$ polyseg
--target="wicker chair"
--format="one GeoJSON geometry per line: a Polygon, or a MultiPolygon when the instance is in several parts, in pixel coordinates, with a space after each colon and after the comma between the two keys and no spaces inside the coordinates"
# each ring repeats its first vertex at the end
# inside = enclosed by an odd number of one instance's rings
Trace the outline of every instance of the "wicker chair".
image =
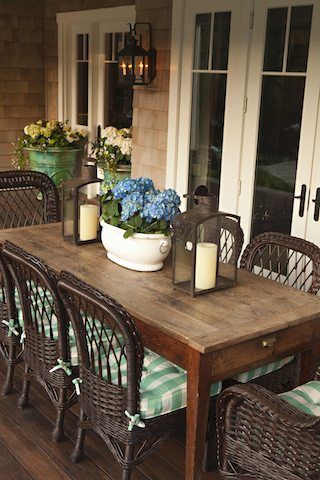
{"type": "MultiPolygon", "coordinates": [[[[255,237],[248,245],[244,251],[240,263],[240,267],[259,275],[272,280],[316,295],[320,288],[320,248],[305,240],[285,234],[274,232],[268,232],[255,237]]],[[[270,373],[263,375],[259,369],[236,376],[234,380],[244,383],[250,382],[261,385],[275,393],[279,393],[295,387],[298,383],[299,361],[299,355],[293,358],[289,357],[273,364],[269,364],[265,371],[270,371],[270,373]]]]}
{"type": "MultiPolygon", "coordinates": [[[[57,190],[54,184],[49,177],[42,173],[29,171],[9,171],[5,172],[0,172],[0,229],[13,228],[45,223],[51,223],[59,221],[60,215],[59,199],[57,190]]],[[[8,330],[4,323],[0,323],[0,351],[7,364],[7,377],[3,387],[3,394],[9,394],[12,390],[13,376],[15,365],[22,360],[19,336],[13,335],[8,338],[8,330]]],[[[7,272],[3,261],[0,261],[0,273],[2,280],[0,280],[0,302],[4,305],[7,301],[6,295],[5,280],[7,277],[7,272]]],[[[2,320],[7,321],[5,307],[3,307],[1,315],[3,316],[2,320]]]]}
{"type": "Polygon", "coordinates": [[[320,376],[318,371],[315,377],[316,382],[311,382],[294,390],[278,396],[258,385],[238,385],[225,389],[219,397],[217,403],[218,429],[218,456],[219,472],[222,478],[240,480],[315,480],[320,478],[320,428],[319,403],[308,402],[310,390],[317,384],[314,390],[316,402],[320,400],[320,376]],[[298,398],[303,394],[301,404],[298,398]],[[308,415],[307,411],[314,412],[308,415]]]}
{"type": "MultiPolygon", "coordinates": [[[[25,364],[25,371],[22,391],[19,401],[19,407],[24,408],[28,402],[30,381],[33,377],[43,386],[57,411],[56,423],[53,432],[54,442],[63,439],[63,426],[65,410],[78,400],[72,383],[78,372],[76,350],[71,349],[75,342],[71,337],[69,347],[69,327],[65,315],[65,311],[57,290],[55,275],[47,265],[39,259],[29,254],[12,243],[5,242],[2,251],[2,255],[16,286],[19,296],[23,318],[23,327],[24,335],[23,356],[25,364]],[[74,351],[76,355],[71,356],[74,351]]],[[[20,325],[17,316],[13,318],[15,325],[20,325]]]]}
{"type": "Polygon", "coordinates": [[[69,273],[63,271],[57,285],[59,292],[68,311],[76,336],[79,358],[80,378],[82,382],[80,386],[80,416],[77,440],[72,457],[72,461],[79,461],[83,454],[85,433],[86,429],[92,429],[102,438],[123,469],[122,480],[130,480],[131,470],[157,449],[158,445],[184,424],[185,418],[185,408],[181,404],[174,411],[159,410],[160,400],[152,387],[152,396],[158,400],[149,402],[148,390],[143,387],[149,380],[153,383],[152,375],[157,375],[163,391],[167,387],[161,383],[165,371],[182,379],[181,389],[186,387],[186,379],[185,372],[161,357],[150,351],[144,351],[139,334],[131,317],[118,303],[92,287],[84,283],[69,273]]]}
{"type": "Polygon", "coordinates": [[[11,228],[36,225],[46,223],[58,222],[60,218],[59,198],[56,186],[48,176],[40,172],[28,171],[8,171],[0,173],[0,229],[11,228]]]}

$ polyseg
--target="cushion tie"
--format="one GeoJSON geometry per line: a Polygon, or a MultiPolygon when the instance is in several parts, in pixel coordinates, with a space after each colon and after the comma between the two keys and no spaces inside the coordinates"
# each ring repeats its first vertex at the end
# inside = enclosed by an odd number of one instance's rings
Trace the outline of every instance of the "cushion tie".
{"type": "Polygon", "coordinates": [[[23,331],[20,338],[20,344],[22,345],[22,349],[24,349],[24,342],[26,338],[26,334],[24,329],[23,331]]]}
{"type": "Polygon", "coordinates": [[[72,379],[72,382],[75,387],[76,394],[79,396],[81,392],[80,391],[80,384],[82,383],[82,379],[79,378],[79,377],[72,379]]]}
{"type": "Polygon", "coordinates": [[[13,334],[17,336],[19,336],[19,333],[17,329],[16,328],[17,326],[15,322],[15,319],[10,319],[9,321],[5,320],[2,320],[2,323],[6,325],[8,328],[8,337],[12,337],[13,334]]]}
{"type": "Polygon", "coordinates": [[[59,358],[57,360],[58,365],[55,366],[48,371],[51,373],[52,373],[60,369],[62,369],[69,377],[72,373],[72,371],[70,367],[71,366],[70,362],[66,362],[59,358]]]}
{"type": "Polygon", "coordinates": [[[132,431],[135,426],[137,426],[140,428],[145,428],[145,423],[141,421],[140,416],[140,414],[131,415],[126,409],[125,414],[129,419],[128,431],[132,431]]]}

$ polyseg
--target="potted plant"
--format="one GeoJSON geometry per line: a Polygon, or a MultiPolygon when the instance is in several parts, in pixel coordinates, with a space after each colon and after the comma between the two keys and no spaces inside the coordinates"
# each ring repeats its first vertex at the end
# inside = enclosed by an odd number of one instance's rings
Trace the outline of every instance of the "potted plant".
{"type": "Polygon", "coordinates": [[[69,126],[68,122],[50,121],[41,120],[25,126],[23,137],[19,138],[15,150],[15,154],[18,164],[18,168],[23,168],[27,165],[33,170],[47,174],[54,182],[59,187],[62,181],[72,178],[74,175],[76,163],[76,159],[78,152],[82,150],[86,141],[86,133],[79,130],[74,130],[69,126]],[[24,154],[26,151],[29,155],[27,160],[24,154]]]}
{"type": "Polygon", "coordinates": [[[179,197],[175,191],[171,189],[161,191],[156,189],[151,179],[142,177],[137,179],[128,178],[113,183],[101,197],[102,209],[101,223],[102,229],[102,242],[107,252],[108,258],[114,262],[127,268],[140,271],[155,271],[162,268],[164,259],[168,256],[171,246],[171,226],[176,215],[180,213],[179,206],[181,202],[179,197]]]}
{"type": "Polygon", "coordinates": [[[131,169],[131,163],[132,141],[131,129],[126,128],[118,129],[112,126],[102,129],[100,136],[93,142],[92,147],[91,155],[94,156],[98,166],[103,170],[105,179],[107,182],[110,177],[116,177],[119,179],[130,177],[131,169]]]}

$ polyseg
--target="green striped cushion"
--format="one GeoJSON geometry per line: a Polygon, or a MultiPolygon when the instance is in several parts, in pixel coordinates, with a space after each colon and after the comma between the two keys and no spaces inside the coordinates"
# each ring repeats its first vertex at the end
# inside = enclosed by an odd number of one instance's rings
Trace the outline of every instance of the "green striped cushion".
{"type": "Polygon", "coordinates": [[[232,378],[238,382],[242,383],[246,383],[260,377],[273,372],[281,368],[292,361],[294,358],[294,356],[291,356],[272,362],[262,366],[243,373],[241,373],[233,377],[232,378]]]}
{"type": "MultiPolygon", "coordinates": [[[[180,409],[186,407],[187,387],[187,375],[184,370],[151,350],[144,349],[145,356],[142,371],[142,376],[140,386],[140,412],[141,418],[146,419],[166,414],[180,409]]],[[[111,369],[111,381],[118,385],[118,365],[120,360],[121,379],[124,389],[127,385],[127,363],[124,355],[121,356],[121,349],[122,337],[119,333],[115,339],[111,330],[101,327],[101,323],[97,321],[93,329],[92,326],[94,319],[87,317],[87,335],[89,342],[95,351],[92,352],[96,361],[95,368],[97,373],[99,369],[97,350],[100,349],[100,355],[102,371],[102,378],[107,379],[107,363],[111,369]],[[108,360],[104,354],[103,343],[108,343],[114,341],[114,352],[108,354],[108,360]],[[93,334],[95,341],[91,342],[93,334]]],[[[71,356],[70,360],[72,366],[78,365],[78,357],[75,336],[71,325],[70,324],[69,335],[70,350],[71,356]]],[[[216,382],[211,385],[210,395],[213,396],[220,394],[222,387],[222,382],[216,382]]],[[[56,318],[53,315],[51,323],[54,339],[58,339],[58,331],[56,318]]],[[[16,303],[19,313],[19,324],[23,328],[23,321],[19,299],[16,293],[16,303]]],[[[50,337],[50,323],[44,325],[44,335],[50,337]]],[[[49,309],[51,303],[49,300],[47,303],[49,309]]],[[[41,299],[39,304],[42,305],[41,299]]],[[[46,309],[46,301],[44,305],[46,309]]]]}
{"type": "MultiPolygon", "coordinates": [[[[145,355],[140,386],[140,415],[142,419],[147,419],[166,414],[180,409],[186,407],[187,387],[187,376],[186,371],[151,350],[145,349],[144,351],[145,355]]],[[[109,364],[111,367],[111,380],[114,379],[114,383],[118,384],[118,374],[117,353],[116,349],[116,355],[109,357],[109,364]]],[[[123,387],[127,386],[127,372],[126,359],[122,357],[120,367],[123,387]]],[[[222,387],[222,382],[217,382],[211,385],[210,396],[218,395],[221,391],[222,387]]],[[[103,372],[106,372],[106,359],[104,359],[103,367],[103,372]]],[[[107,380],[107,374],[102,376],[107,380]]]]}
{"type": "Polygon", "coordinates": [[[281,398],[304,413],[315,416],[320,416],[320,381],[311,381],[303,385],[299,386],[291,391],[280,394],[279,397],[281,398]]]}

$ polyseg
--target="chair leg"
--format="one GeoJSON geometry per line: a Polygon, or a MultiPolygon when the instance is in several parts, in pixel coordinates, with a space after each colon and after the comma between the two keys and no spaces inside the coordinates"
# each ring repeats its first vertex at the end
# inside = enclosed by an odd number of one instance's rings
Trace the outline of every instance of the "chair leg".
{"type": "Polygon", "coordinates": [[[30,369],[26,363],[25,365],[25,369],[24,374],[22,391],[20,397],[18,401],[18,404],[19,408],[23,409],[28,405],[29,399],[30,378],[30,369]]]}
{"type": "Polygon", "coordinates": [[[79,422],[77,435],[76,444],[71,456],[71,459],[73,463],[77,463],[78,462],[83,458],[84,452],[84,443],[86,430],[81,426],[81,422],[85,421],[84,420],[84,413],[82,409],[81,409],[79,418],[79,422]]]}
{"type": "MultiPolygon", "coordinates": [[[[131,462],[133,457],[134,451],[134,445],[130,444],[128,445],[126,445],[125,454],[125,463],[130,465],[131,462]]],[[[123,468],[122,479],[123,480],[130,480],[132,471],[132,466],[130,466],[126,468],[123,468]]]]}
{"type": "Polygon", "coordinates": [[[52,437],[53,441],[58,443],[59,442],[64,438],[64,416],[65,416],[67,392],[66,388],[60,388],[59,393],[59,401],[57,410],[57,414],[56,421],[54,429],[52,433],[52,437]]]}
{"type": "Polygon", "coordinates": [[[5,382],[3,386],[2,391],[3,395],[6,395],[12,393],[13,387],[13,379],[15,366],[14,359],[15,361],[16,348],[14,345],[10,345],[9,348],[8,356],[7,361],[7,370],[5,382]]]}

